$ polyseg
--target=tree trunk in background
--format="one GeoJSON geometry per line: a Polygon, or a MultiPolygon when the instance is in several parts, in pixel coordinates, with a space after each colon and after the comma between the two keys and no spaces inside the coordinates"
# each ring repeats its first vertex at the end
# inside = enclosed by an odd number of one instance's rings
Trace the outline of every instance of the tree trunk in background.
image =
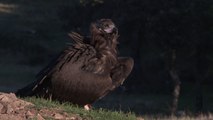
{"type": "Polygon", "coordinates": [[[202,113],[203,107],[203,100],[202,87],[202,83],[201,85],[202,81],[201,80],[203,79],[199,78],[198,78],[196,82],[196,91],[195,89],[196,95],[195,100],[196,114],[200,115],[198,114],[202,113]]]}
{"type": "Polygon", "coordinates": [[[196,93],[195,100],[195,109],[197,114],[200,114],[202,112],[203,108],[203,101],[202,86],[202,81],[205,79],[207,67],[209,65],[205,65],[207,64],[207,60],[206,62],[205,57],[203,49],[206,49],[202,47],[206,46],[205,45],[204,46],[202,42],[197,45],[196,54],[196,66],[197,68],[195,77],[196,80],[195,89],[196,87],[195,92],[196,93]]]}
{"type": "Polygon", "coordinates": [[[180,91],[180,85],[181,83],[178,75],[176,71],[177,70],[170,70],[170,75],[174,84],[173,94],[173,98],[171,108],[171,114],[174,115],[175,114],[177,110],[179,97],[180,91]]]}
{"type": "Polygon", "coordinates": [[[176,50],[174,49],[173,48],[172,53],[171,57],[172,57],[171,61],[170,68],[169,72],[174,85],[173,94],[172,93],[173,97],[171,107],[171,115],[174,115],[176,112],[178,107],[178,103],[180,91],[180,84],[181,84],[178,73],[177,72],[175,67],[176,61],[176,50]]]}

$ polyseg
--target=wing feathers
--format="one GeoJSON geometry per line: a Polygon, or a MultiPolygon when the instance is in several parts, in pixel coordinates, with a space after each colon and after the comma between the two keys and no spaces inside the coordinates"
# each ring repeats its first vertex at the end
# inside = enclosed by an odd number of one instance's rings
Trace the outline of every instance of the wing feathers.
{"type": "Polygon", "coordinates": [[[79,44],[83,44],[84,37],[79,34],[75,32],[72,32],[68,34],[75,42],[79,44]]]}

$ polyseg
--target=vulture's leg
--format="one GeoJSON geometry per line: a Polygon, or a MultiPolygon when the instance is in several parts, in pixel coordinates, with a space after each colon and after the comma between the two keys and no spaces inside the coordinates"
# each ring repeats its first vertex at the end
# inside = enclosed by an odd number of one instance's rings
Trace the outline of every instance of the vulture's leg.
{"type": "Polygon", "coordinates": [[[132,70],[134,64],[134,60],[131,58],[119,57],[118,59],[118,63],[114,69],[113,67],[113,70],[111,72],[112,83],[113,85],[112,89],[116,88],[117,87],[123,83],[124,81],[128,76],[132,70]]]}

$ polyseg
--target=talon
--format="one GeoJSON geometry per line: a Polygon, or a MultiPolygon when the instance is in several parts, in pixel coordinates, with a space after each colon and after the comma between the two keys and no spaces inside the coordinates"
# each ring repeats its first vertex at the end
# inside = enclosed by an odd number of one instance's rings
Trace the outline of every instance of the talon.
{"type": "Polygon", "coordinates": [[[84,109],[88,111],[92,109],[92,106],[90,104],[86,104],[85,106],[84,104],[84,109]]]}

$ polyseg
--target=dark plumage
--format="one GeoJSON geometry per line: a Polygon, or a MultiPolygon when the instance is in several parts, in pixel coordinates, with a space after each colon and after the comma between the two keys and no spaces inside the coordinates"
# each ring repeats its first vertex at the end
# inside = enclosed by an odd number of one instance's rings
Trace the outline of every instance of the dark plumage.
{"type": "Polygon", "coordinates": [[[90,104],[104,96],[111,91],[123,83],[123,82],[131,72],[133,65],[133,58],[125,58],[117,57],[117,45],[118,31],[113,22],[109,19],[103,19],[91,24],[90,32],[92,36],[88,37],[84,37],[78,34],[73,32],[68,35],[76,42],[73,44],[68,46],[56,59],[40,72],[37,76],[37,80],[31,84],[17,91],[16,95],[23,97],[28,96],[37,96],[62,101],[60,102],[66,101],[73,102],[71,103],[82,105],[90,104]]]}

